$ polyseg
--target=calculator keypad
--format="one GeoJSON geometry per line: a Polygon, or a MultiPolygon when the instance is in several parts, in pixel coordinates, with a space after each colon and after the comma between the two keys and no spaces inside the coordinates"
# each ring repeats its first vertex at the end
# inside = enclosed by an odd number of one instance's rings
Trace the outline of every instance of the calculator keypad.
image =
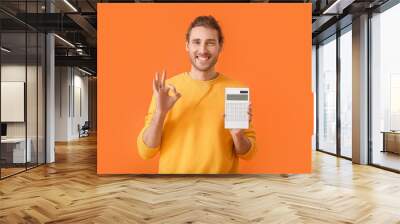
{"type": "Polygon", "coordinates": [[[248,105],[245,103],[237,103],[229,102],[228,104],[227,102],[226,113],[226,120],[231,121],[247,121],[248,119],[248,105]]]}

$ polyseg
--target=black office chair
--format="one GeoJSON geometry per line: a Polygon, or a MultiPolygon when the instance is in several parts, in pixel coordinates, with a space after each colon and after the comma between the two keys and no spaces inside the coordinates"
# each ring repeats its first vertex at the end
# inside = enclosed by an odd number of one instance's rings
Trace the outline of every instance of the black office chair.
{"type": "Polygon", "coordinates": [[[81,137],[85,137],[89,136],[89,130],[90,128],[89,121],[85,121],[84,125],[81,128],[79,124],[78,125],[79,134],[79,138],[81,137]]]}

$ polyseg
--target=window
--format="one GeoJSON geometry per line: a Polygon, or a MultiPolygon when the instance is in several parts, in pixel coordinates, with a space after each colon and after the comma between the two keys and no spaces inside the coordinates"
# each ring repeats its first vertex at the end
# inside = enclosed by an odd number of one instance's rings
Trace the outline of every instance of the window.
{"type": "Polygon", "coordinates": [[[351,25],[342,31],[340,38],[340,122],[341,120],[340,129],[340,137],[341,141],[340,154],[345,157],[352,158],[352,36],[351,25]]]}
{"type": "Polygon", "coordinates": [[[396,151],[400,146],[400,133],[392,133],[391,131],[400,130],[400,65],[399,61],[400,55],[400,31],[398,28],[398,23],[400,20],[400,4],[399,4],[379,14],[374,14],[371,20],[371,64],[372,68],[371,75],[371,121],[372,149],[371,158],[373,164],[397,170],[400,170],[400,155],[396,151]]]}
{"type": "Polygon", "coordinates": [[[332,153],[336,153],[336,37],[335,35],[319,45],[318,52],[318,115],[318,149],[332,153]]]}

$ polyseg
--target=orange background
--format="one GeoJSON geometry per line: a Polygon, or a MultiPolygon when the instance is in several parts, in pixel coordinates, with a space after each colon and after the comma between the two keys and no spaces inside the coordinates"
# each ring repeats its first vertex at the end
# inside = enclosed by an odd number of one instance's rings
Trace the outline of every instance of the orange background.
{"type": "Polygon", "coordinates": [[[246,84],[250,87],[254,115],[253,119],[257,140],[257,153],[251,161],[240,160],[240,173],[302,173],[311,172],[311,162],[313,118],[313,100],[311,82],[311,4],[224,3],[220,4],[157,4],[153,3],[117,4],[103,3],[98,5],[98,139],[97,170],[99,174],[127,174],[158,173],[158,156],[150,160],[141,160],[138,154],[136,143],[137,136],[144,124],[144,118],[152,96],[152,79],[156,71],[166,68],[169,76],[190,70],[190,62],[185,49],[185,36],[186,30],[192,20],[199,15],[212,15],[220,22],[225,38],[225,43],[217,64],[216,70],[246,84]]]}

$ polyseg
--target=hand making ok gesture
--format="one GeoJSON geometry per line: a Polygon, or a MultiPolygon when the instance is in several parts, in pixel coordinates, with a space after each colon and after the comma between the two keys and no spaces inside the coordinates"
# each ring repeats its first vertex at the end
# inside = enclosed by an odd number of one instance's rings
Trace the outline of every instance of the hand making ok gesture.
{"type": "Polygon", "coordinates": [[[160,113],[165,115],[173,106],[176,102],[181,96],[182,95],[178,92],[177,92],[175,87],[171,84],[165,85],[166,76],[166,72],[164,69],[161,76],[160,76],[159,72],[156,72],[155,77],[153,80],[153,93],[156,98],[156,112],[160,113]],[[171,90],[173,95],[169,95],[169,94],[170,89],[171,90]]]}

